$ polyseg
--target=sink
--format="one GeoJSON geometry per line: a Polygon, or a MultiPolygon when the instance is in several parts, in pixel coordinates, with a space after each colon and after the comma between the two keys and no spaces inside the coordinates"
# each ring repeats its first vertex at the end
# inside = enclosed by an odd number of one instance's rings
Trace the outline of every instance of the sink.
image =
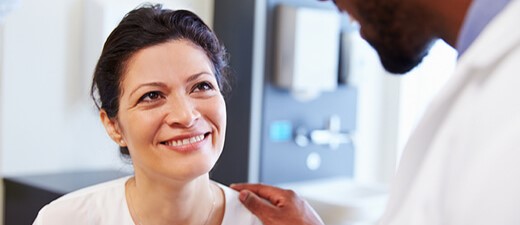
{"type": "Polygon", "coordinates": [[[284,188],[293,190],[299,195],[308,201],[308,202],[317,212],[322,218],[327,225],[365,224],[374,224],[382,214],[387,200],[387,189],[384,185],[367,184],[363,184],[356,182],[350,178],[338,177],[340,178],[332,178],[282,184],[276,185],[284,188]]]}

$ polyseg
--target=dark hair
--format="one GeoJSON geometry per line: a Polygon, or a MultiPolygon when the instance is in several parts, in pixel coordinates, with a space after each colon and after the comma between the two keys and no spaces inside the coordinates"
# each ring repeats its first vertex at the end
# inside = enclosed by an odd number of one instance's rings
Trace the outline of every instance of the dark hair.
{"type": "MultiPolygon", "coordinates": [[[[153,5],[148,4],[133,10],[126,15],[115,29],[111,32],[104,45],[102,52],[95,69],[90,93],[95,103],[97,108],[105,110],[109,118],[116,118],[118,113],[122,77],[125,72],[128,60],[139,50],[173,40],[187,40],[201,47],[212,62],[218,86],[223,94],[227,93],[230,88],[228,81],[229,71],[227,55],[225,48],[220,43],[213,31],[195,14],[186,10],[175,10],[163,9],[161,4],[153,5]]],[[[120,151],[123,156],[129,156],[129,152],[127,147],[121,147],[120,151]]]]}

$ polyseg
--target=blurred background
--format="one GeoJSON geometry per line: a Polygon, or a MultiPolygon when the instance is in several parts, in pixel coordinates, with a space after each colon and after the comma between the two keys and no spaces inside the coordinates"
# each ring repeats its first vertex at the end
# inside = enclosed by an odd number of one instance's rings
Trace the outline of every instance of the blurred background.
{"type": "MultiPolygon", "coordinates": [[[[229,52],[235,80],[228,104],[228,128],[224,153],[211,174],[212,178],[225,184],[236,182],[261,182],[293,189],[308,200],[329,225],[373,224],[384,208],[387,189],[407,139],[429,102],[451,74],[457,57],[455,51],[442,42],[436,43],[430,54],[420,66],[404,76],[389,75],[382,68],[375,53],[359,35],[357,24],[345,14],[339,12],[332,2],[321,2],[313,0],[164,0],[151,3],[161,3],[167,8],[192,10],[212,27],[229,52]]],[[[143,2],[134,0],[0,0],[0,174],[2,178],[2,221],[7,225],[30,225],[40,207],[59,196],[82,187],[130,174],[131,166],[120,158],[117,145],[110,140],[99,120],[98,112],[89,96],[92,73],[106,37],[126,13],[143,2]]]]}

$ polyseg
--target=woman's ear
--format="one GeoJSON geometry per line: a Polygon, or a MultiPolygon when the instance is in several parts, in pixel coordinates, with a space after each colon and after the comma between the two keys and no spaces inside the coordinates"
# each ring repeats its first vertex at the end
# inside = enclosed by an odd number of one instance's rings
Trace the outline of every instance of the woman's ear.
{"type": "Polygon", "coordinates": [[[118,145],[122,147],[126,147],[126,143],[122,134],[118,123],[116,119],[113,119],[109,118],[109,117],[104,109],[100,109],[100,118],[108,134],[114,142],[116,142],[118,145]]]}

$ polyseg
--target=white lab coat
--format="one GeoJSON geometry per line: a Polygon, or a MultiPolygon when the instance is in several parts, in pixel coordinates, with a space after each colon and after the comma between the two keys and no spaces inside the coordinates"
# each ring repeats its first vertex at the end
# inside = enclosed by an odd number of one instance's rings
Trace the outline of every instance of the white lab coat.
{"type": "Polygon", "coordinates": [[[386,225],[520,225],[520,0],[512,0],[500,14],[495,17],[460,59],[454,75],[440,94],[432,103],[406,146],[392,189],[387,209],[379,224],[386,225]]]}

